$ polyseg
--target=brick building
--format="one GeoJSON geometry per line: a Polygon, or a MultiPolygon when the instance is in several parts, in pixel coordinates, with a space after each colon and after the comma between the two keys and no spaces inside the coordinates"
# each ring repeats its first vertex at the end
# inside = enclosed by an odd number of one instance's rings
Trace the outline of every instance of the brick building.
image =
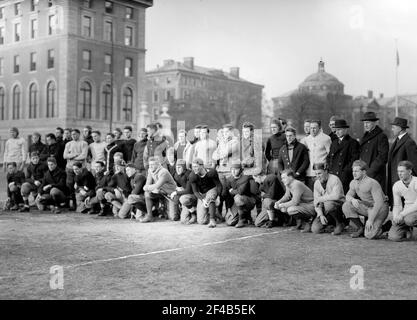
{"type": "Polygon", "coordinates": [[[113,109],[112,118],[112,126],[135,125],[138,112],[137,108],[144,99],[145,61],[145,10],[154,4],[152,0],[128,0],[110,1],[88,0],[6,0],[0,2],[0,136],[2,153],[4,140],[8,138],[8,129],[13,126],[20,128],[22,136],[27,139],[36,130],[43,134],[54,131],[56,126],[81,128],[88,124],[105,132],[109,130],[110,122],[110,110],[113,109]]]}
{"type": "Polygon", "coordinates": [[[230,68],[230,73],[220,70],[198,66],[194,64],[194,58],[189,57],[180,62],[172,60],[165,60],[161,66],[146,72],[146,96],[153,122],[158,120],[162,105],[167,105],[169,114],[172,118],[171,125],[173,133],[176,134],[177,126],[177,121],[183,121],[185,129],[189,129],[203,122],[213,128],[219,128],[226,123],[231,123],[238,128],[245,121],[251,121],[258,128],[262,128],[262,94],[263,86],[244,80],[240,76],[238,67],[230,68]]]}

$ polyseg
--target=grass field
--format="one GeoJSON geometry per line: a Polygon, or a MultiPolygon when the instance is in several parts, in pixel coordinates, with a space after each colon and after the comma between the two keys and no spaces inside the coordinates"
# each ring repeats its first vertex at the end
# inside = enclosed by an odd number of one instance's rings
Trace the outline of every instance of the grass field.
{"type": "Polygon", "coordinates": [[[184,226],[178,222],[162,221],[142,225],[137,221],[102,218],[74,213],[56,214],[33,212],[27,213],[0,212],[0,299],[417,299],[417,241],[398,243],[382,240],[351,239],[347,233],[341,236],[304,234],[284,228],[267,229],[251,227],[238,229],[221,225],[214,229],[199,225],[184,226]],[[54,290],[50,288],[50,268],[54,265],[61,265],[64,271],[64,290],[54,290]],[[352,265],[360,265],[364,271],[364,290],[354,290],[350,288],[351,276],[350,269],[352,265]]]}

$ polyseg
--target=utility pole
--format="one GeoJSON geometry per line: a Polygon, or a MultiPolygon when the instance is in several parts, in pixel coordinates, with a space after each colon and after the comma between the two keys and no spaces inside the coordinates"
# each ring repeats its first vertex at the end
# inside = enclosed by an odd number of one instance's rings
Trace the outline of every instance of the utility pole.
{"type": "Polygon", "coordinates": [[[110,86],[111,90],[110,99],[110,109],[109,124],[109,128],[110,132],[112,132],[113,112],[113,87],[114,67],[114,52],[113,33],[113,23],[111,26],[110,36],[111,40],[111,56],[110,63],[111,67],[110,74],[110,86]]]}

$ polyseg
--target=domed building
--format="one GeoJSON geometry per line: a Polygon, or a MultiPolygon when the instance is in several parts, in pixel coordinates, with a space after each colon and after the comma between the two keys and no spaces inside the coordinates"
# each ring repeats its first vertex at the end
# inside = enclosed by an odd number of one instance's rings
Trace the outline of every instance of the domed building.
{"type": "Polygon", "coordinates": [[[353,97],[344,93],[344,84],[333,75],[325,71],[325,63],[321,59],[318,64],[318,71],[308,76],[296,89],[278,97],[272,98],[273,104],[273,112],[274,116],[284,118],[291,121],[300,136],[303,134],[303,122],[307,119],[317,119],[322,121],[322,126],[325,132],[329,131],[327,126],[329,119],[332,115],[337,115],[345,119],[350,124],[352,136],[360,136],[363,132],[363,127],[360,121],[361,115],[367,111],[373,111],[378,112],[378,105],[372,97],[360,97],[360,99],[353,99],[353,97]]]}
{"type": "Polygon", "coordinates": [[[344,95],[344,85],[336,77],[331,74],[326,72],[324,67],[324,63],[321,59],[318,65],[318,71],[308,76],[299,86],[298,91],[303,92],[314,94],[325,95],[329,93],[335,94],[344,95]]]}

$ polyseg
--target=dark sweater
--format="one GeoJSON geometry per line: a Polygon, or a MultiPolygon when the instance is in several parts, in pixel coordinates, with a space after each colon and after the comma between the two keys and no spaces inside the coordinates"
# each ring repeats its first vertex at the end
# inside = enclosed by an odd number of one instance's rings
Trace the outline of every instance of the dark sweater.
{"type": "Polygon", "coordinates": [[[105,189],[107,191],[114,192],[115,189],[119,189],[123,194],[126,198],[131,193],[132,189],[128,176],[123,172],[118,172],[112,176],[110,181],[108,185],[105,189]]]}
{"type": "MultiPolygon", "coordinates": [[[[11,174],[7,173],[6,179],[7,177],[7,183],[9,184],[13,182],[19,187],[25,182],[25,176],[23,172],[21,171],[17,171],[11,174]]],[[[9,198],[10,196],[10,191],[8,187],[7,188],[7,194],[9,198]]]]}
{"type": "Polygon", "coordinates": [[[106,176],[103,171],[96,173],[95,178],[96,187],[95,190],[102,189],[108,186],[109,182],[110,182],[111,176],[107,174],[106,176]]]}
{"type": "Polygon", "coordinates": [[[143,156],[144,150],[147,144],[147,137],[146,139],[138,141],[135,143],[133,148],[132,155],[132,161],[139,170],[144,170],[145,168],[143,160],[143,156]]]}
{"type": "Polygon", "coordinates": [[[49,145],[46,146],[46,151],[47,157],[53,157],[56,159],[58,167],[62,169],[65,169],[66,165],[66,161],[63,157],[64,149],[65,149],[65,145],[61,140],[61,143],[56,143],[49,145]]]}
{"type": "Polygon", "coordinates": [[[52,188],[56,188],[60,190],[65,193],[69,192],[68,191],[66,184],[66,172],[62,169],[58,167],[57,167],[52,171],[48,170],[45,174],[44,178],[39,188],[39,192],[40,194],[49,193],[51,189],[44,191],[43,188],[44,187],[48,185],[52,185],[52,188]]]}
{"type": "Polygon", "coordinates": [[[204,194],[212,188],[216,187],[218,195],[220,195],[222,191],[222,187],[216,170],[210,170],[202,177],[192,172],[189,178],[193,193],[198,199],[202,200],[203,198],[202,194],[204,194]]]}
{"type": "Polygon", "coordinates": [[[26,181],[30,182],[35,181],[42,181],[43,178],[45,174],[48,169],[47,165],[45,163],[39,162],[39,163],[35,165],[32,163],[30,163],[26,170],[26,181]]]}
{"type": "Polygon", "coordinates": [[[136,140],[132,138],[128,140],[124,140],[124,144],[123,148],[124,148],[123,152],[125,157],[125,161],[128,162],[130,162],[132,158],[133,151],[136,140]]]}
{"type": "Polygon", "coordinates": [[[260,191],[264,192],[265,193],[263,197],[275,200],[279,200],[285,194],[285,190],[283,188],[276,175],[272,174],[266,176],[262,184],[261,183],[260,191]]]}
{"type": "Polygon", "coordinates": [[[145,175],[138,173],[137,173],[131,177],[130,178],[131,190],[132,188],[131,194],[137,195],[145,193],[144,192],[143,188],[146,182],[147,177],[145,175]]]}
{"type": "Polygon", "coordinates": [[[266,144],[265,155],[268,161],[275,160],[273,159],[278,159],[279,155],[279,152],[281,148],[286,142],[286,138],[284,133],[283,132],[279,132],[279,133],[273,135],[269,138],[268,139],[266,144]]]}
{"type": "Polygon", "coordinates": [[[85,168],[84,167],[79,175],[75,175],[75,182],[77,186],[86,190],[89,197],[93,197],[95,194],[96,182],[94,177],[92,173],[85,168]]]}
{"type": "Polygon", "coordinates": [[[181,187],[185,189],[182,191],[177,191],[177,195],[180,196],[186,194],[193,194],[192,189],[190,181],[189,182],[191,172],[190,170],[186,170],[182,175],[179,175],[175,172],[173,176],[174,179],[178,187],[181,187]]]}
{"type": "Polygon", "coordinates": [[[40,141],[36,142],[38,143],[31,144],[31,145],[28,150],[29,152],[29,157],[32,152],[38,152],[40,159],[42,162],[46,161],[47,157],[48,157],[46,149],[46,145],[40,141]]]}
{"type": "MultiPolygon", "coordinates": [[[[250,175],[245,175],[241,174],[238,178],[234,178],[233,176],[229,177],[226,181],[226,186],[223,190],[223,196],[227,196],[228,192],[231,196],[239,195],[252,196],[256,195],[256,190],[251,190],[251,181],[253,181],[253,177],[250,175]],[[229,190],[232,189],[231,191],[229,190]]],[[[252,187],[253,189],[254,185],[252,182],[252,187]]]]}

